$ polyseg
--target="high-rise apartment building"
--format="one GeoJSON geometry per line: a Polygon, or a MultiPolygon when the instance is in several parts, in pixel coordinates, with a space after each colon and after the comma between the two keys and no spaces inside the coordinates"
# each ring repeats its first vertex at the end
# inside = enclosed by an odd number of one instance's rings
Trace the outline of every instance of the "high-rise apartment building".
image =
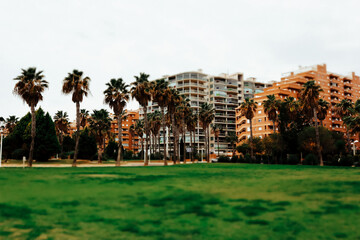
{"type": "MultiPolygon", "coordinates": [[[[210,130],[210,151],[212,154],[220,152],[220,154],[231,154],[232,148],[226,140],[226,136],[231,132],[235,132],[235,110],[238,105],[245,97],[245,91],[248,90],[245,86],[242,73],[238,73],[230,75],[226,74],[221,74],[217,76],[206,74],[199,70],[198,71],[186,72],[163,77],[169,82],[169,86],[178,90],[180,94],[184,96],[190,100],[190,106],[198,113],[202,104],[206,102],[211,104],[215,110],[215,118],[213,123],[219,125],[221,129],[219,139],[219,149],[214,134],[210,130]]],[[[198,123],[195,134],[195,142],[198,152],[205,148],[205,135],[203,130],[198,123]]],[[[252,94],[269,85],[260,83],[255,80],[248,80],[253,84],[252,91],[247,94],[252,94]]],[[[161,110],[156,103],[150,102],[148,108],[148,113],[161,110]]],[[[188,146],[190,142],[190,136],[188,132],[185,138],[185,142],[188,146]]],[[[161,130],[161,135],[160,142],[163,143],[163,134],[161,130]]],[[[143,110],[140,108],[140,117],[143,117],[143,110]]],[[[164,134],[169,137],[169,133],[164,134]]],[[[171,140],[168,144],[172,144],[171,140]]]]}
{"type": "MultiPolygon", "coordinates": [[[[354,102],[360,97],[360,78],[353,72],[348,75],[342,75],[330,72],[327,71],[326,64],[307,67],[303,67],[296,71],[284,74],[280,82],[274,83],[272,87],[265,88],[263,92],[255,94],[254,100],[259,104],[253,119],[253,137],[261,137],[261,138],[273,133],[273,124],[266,115],[262,106],[262,102],[267,99],[267,95],[271,95],[274,94],[277,99],[283,100],[290,96],[294,97],[296,100],[298,97],[298,92],[302,89],[302,85],[308,81],[313,80],[323,89],[319,97],[329,102],[331,106],[326,117],[322,124],[329,129],[334,131],[345,132],[345,128],[342,124],[342,120],[335,114],[334,106],[343,99],[348,99],[354,102]]],[[[250,135],[250,128],[248,120],[240,115],[239,109],[236,110],[236,131],[240,142],[246,140],[250,135]]]]}

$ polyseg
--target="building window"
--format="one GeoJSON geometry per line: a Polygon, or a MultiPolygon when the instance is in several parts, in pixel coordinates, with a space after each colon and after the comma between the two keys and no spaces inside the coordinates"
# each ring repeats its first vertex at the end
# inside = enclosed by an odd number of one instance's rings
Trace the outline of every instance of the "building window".
{"type": "Polygon", "coordinates": [[[258,114],[261,114],[261,111],[259,109],[258,114]]]}
{"type": "Polygon", "coordinates": [[[259,131],[263,130],[262,129],[262,127],[259,127],[259,131]]]}
{"type": "Polygon", "coordinates": [[[261,122],[262,120],[263,119],[258,119],[258,122],[261,122]]]}

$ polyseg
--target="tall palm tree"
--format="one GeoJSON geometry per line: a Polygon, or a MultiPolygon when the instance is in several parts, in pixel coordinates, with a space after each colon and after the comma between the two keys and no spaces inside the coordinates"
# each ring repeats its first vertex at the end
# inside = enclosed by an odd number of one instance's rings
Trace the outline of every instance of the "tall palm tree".
{"type": "Polygon", "coordinates": [[[173,89],[170,89],[170,93],[168,101],[167,110],[168,117],[171,124],[171,128],[173,135],[173,154],[172,159],[175,165],[177,161],[178,149],[178,130],[179,126],[175,123],[178,119],[178,114],[176,114],[176,110],[181,101],[181,98],[177,90],[173,89]]]}
{"type": "Polygon", "coordinates": [[[44,78],[43,71],[39,71],[37,72],[35,67],[31,67],[27,69],[22,69],[22,73],[17,77],[13,79],[19,81],[15,84],[14,93],[20,96],[23,100],[23,101],[27,103],[31,110],[31,141],[28,165],[30,168],[32,165],[33,157],[35,141],[36,129],[36,117],[35,108],[39,101],[43,100],[43,96],[42,94],[47,87],[48,89],[48,82],[44,78]]]}
{"type": "Polygon", "coordinates": [[[147,166],[148,164],[148,153],[149,137],[150,133],[148,123],[147,114],[147,110],[148,104],[151,100],[150,85],[149,80],[148,82],[149,75],[142,73],[141,72],[139,76],[135,76],[136,81],[132,83],[131,94],[132,98],[135,98],[143,108],[144,112],[144,124],[146,137],[145,140],[145,158],[144,165],[147,166]]]}
{"type": "Polygon", "coordinates": [[[156,102],[161,109],[162,122],[163,136],[163,142],[164,148],[163,146],[164,152],[164,165],[166,166],[168,165],[167,160],[167,153],[165,136],[166,134],[165,111],[165,107],[167,107],[169,101],[170,93],[171,95],[170,89],[168,86],[168,82],[163,79],[159,79],[158,81],[157,79],[153,85],[151,93],[153,98],[154,102],[156,102]]]}
{"type": "Polygon", "coordinates": [[[343,123],[344,127],[345,125],[347,140],[348,150],[351,151],[350,137],[349,130],[349,124],[346,124],[346,121],[344,121],[344,118],[349,116],[353,115],[355,106],[353,102],[347,99],[343,99],[341,102],[335,105],[335,111],[338,116],[342,119],[343,123]]]}
{"type": "Polygon", "coordinates": [[[72,92],[72,100],[76,105],[76,129],[77,127],[76,136],[75,151],[72,166],[76,168],[76,163],[79,149],[80,127],[80,103],[83,101],[84,95],[86,98],[89,92],[89,88],[90,78],[88,77],[83,77],[83,72],[75,69],[72,73],[68,73],[68,76],[63,80],[63,84],[62,91],[65,94],[71,94],[72,92]]]}
{"type": "Polygon", "coordinates": [[[136,136],[135,126],[136,125],[132,124],[129,129],[129,133],[131,137],[131,143],[130,141],[131,146],[130,144],[130,148],[135,154],[134,143],[133,145],[135,134],[136,136]]]}
{"type": "Polygon", "coordinates": [[[87,124],[88,119],[90,115],[89,116],[89,111],[85,109],[81,109],[80,114],[80,126],[84,129],[87,124]]]}
{"type": "Polygon", "coordinates": [[[160,152],[159,146],[160,146],[159,140],[157,144],[157,137],[159,136],[161,125],[161,119],[162,117],[160,112],[159,111],[155,111],[154,113],[148,114],[150,130],[153,136],[154,136],[153,145],[153,152],[156,152],[156,147],[158,147],[158,150],[160,154],[160,152]]]}
{"type": "Polygon", "coordinates": [[[134,128],[135,132],[139,137],[141,142],[141,156],[142,154],[141,159],[145,158],[144,157],[144,148],[143,143],[144,127],[143,120],[136,120],[134,128]]]}
{"type": "Polygon", "coordinates": [[[322,121],[326,118],[328,110],[330,106],[330,103],[325,100],[321,99],[319,99],[318,104],[317,114],[319,121],[320,119],[321,126],[323,126],[323,122],[322,121]]]}
{"type": "Polygon", "coordinates": [[[102,154],[105,148],[105,143],[106,137],[108,133],[111,128],[111,119],[108,111],[104,109],[99,109],[101,110],[94,110],[89,121],[91,131],[93,132],[97,140],[98,146],[98,163],[102,163],[102,154]]]}
{"type": "Polygon", "coordinates": [[[278,109],[279,111],[280,101],[276,99],[275,95],[267,95],[267,100],[264,100],[263,103],[264,112],[266,113],[269,119],[269,120],[273,122],[273,130],[275,134],[276,132],[275,124],[278,115],[277,113],[278,109]]]}
{"type": "Polygon", "coordinates": [[[18,122],[18,120],[19,118],[14,115],[10,116],[4,120],[2,117],[3,120],[1,121],[5,121],[5,127],[10,135],[10,133],[12,133],[15,127],[18,122]]]}
{"type": "Polygon", "coordinates": [[[183,146],[183,155],[184,159],[183,160],[185,164],[186,162],[186,137],[185,139],[186,132],[186,119],[189,115],[191,113],[189,99],[183,96],[181,96],[181,100],[179,105],[177,109],[179,116],[181,120],[181,126],[180,130],[182,134],[183,146]]]}
{"type": "Polygon", "coordinates": [[[257,102],[256,102],[252,99],[246,98],[244,102],[241,103],[239,107],[241,116],[245,116],[249,121],[250,125],[250,146],[251,158],[254,159],[253,148],[253,143],[252,145],[253,137],[252,124],[252,120],[254,116],[254,114],[257,108],[257,102]]]}
{"type": "Polygon", "coordinates": [[[59,111],[55,114],[54,119],[54,120],[56,131],[58,134],[59,141],[61,146],[61,150],[60,154],[63,154],[63,136],[65,132],[65,135],[68,131],[69,125],[69,120],[67,112],[59,111]]]}
{"type": "Polygon", "coordinates": [[[216,141],[217,139],[218,153],[218,157],[220,156],[219,149],[219,138],[220,132],[222,129],[222,127],[218,124],[213,124],[211,127],[213,135],[214,134],[216,141]]]}
{"type": "Polygon", "coordinates": [[[311,80],[306,82],[303,86],[303,87],[299,93],[299,96],[301,107],[305,115],[309,117],[314,119],[316,134],[316,140],[318,156],[320,161],[320,166],[324,166],[321,151],[320,142],[319,129],[318,124],[317,111],[320,93],[321,92],[323,91],[320,86],[315,83],[315,81],[311,80]]]}
{"type": "Polygon", "coordinates": [[[192,151],[191,152],[191,161],[194,162],[194,153],[195,149],[193,144],[195,143],[195,136],[196,128],[198,121],[198,117],[196,111],[194,114],[194,112],[190,107],[190,114],[187,116],[186,121],[187,128],[190,133],[190,142],[192,151]]]}
{"type": "Polygon", "coordinates": [[[209,126],[214,119],[215,117],[214,112],[215,114],[215,110],[212,105],[211,105],[207,103],[203,103],[201,106],[199,114],[199,120],[202,127],[205,133],[206,143],[206,149],[207,153],[206,155],[206,159],[209,164],[210,160],[210,151],[209,134],[209,130],[208,132],[209,126]]]}
{"type": "Polygon", "coordinates": [[[118,146],[118,153],[116,162],[116,166],[120,166],[120,161],[122,158],[123,153],[122,152],[122,119],[121,114],[130,98],[128,89],[129,85],[126,84],[122,79],[123,78],[120,78],[116,79],[111,79],[109,83],[106,83],[107,88],[104,92],[105,96],[105,103],[108,104],[113,110],[116,117],[117,115],[118,127],[118,137],[119,141],[118,146]]]}

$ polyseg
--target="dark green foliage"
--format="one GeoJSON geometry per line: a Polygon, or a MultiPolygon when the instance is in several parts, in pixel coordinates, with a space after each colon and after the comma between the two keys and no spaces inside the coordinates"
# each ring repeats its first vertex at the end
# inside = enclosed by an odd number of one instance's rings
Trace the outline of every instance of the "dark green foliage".
{"type": "Polygon", "coordinates": [[[221,155],[220,157],[219,155],[218,162],[226,162],[226,163],[230,162],[230,158],[227,156],[221,155]]]}
{"type": "MultiPolygon", "coordinates": [[[[38,161],[46,161],[52,156],[56,154],[60,150],[60,146],[57,137],[56,138],[55,126],[49,114],[44,112],[40,107],[36,112],[36,134],[35,141],[34,158],[38,161]]],[[[7,154],[10,153],[17,159],[22,159],[22,155],[28,157],[28,153],[31,140],[31,116],[29,112],[26,116],[24,116],[16,126],[13,131],[6,139],[4,143],[5,147],[4,148],[7,154]],[[22,148],[22,151],[18,150],[22,148]]]]}
{"type": "Polygon", "coordinates": [[[150,159],[155,160],[159,160],[163,159],[163,155],[161,153],[155,152],[157,153],[151,154],[150,159]]]}
{"type": "Polygon", "coordinates": [[[303,162],[301,163],[304,165],[317,165],[318,163],[318,161],[317,156],[312,153],[310,153],[307,155],[306,156],[303,162]]]}
{"type": "Polygon", "coordinates": [[[63,151],[65,152],[69,152],[74,151],[75,147],[75,140],[69,136],[64,136],[63,141],[63,151]]]}
{"type": "Polygon", "coordinates": [[[81,159],[96,159],[97,149],[96,139],[95,139],[94,135],[89,132],[88,128],[86,128],[81,132],[79,142],[79,149],[78,158],[81,159]]]}
{"type": "Polygon", "coordinates": [[[26,157],[28,156],[25,154],[27,154],[25,150],[21,148],[14,150],[11,154],[11,159],[13,159],[22,160],[24,155],[26,157]]]}
{"type": "MultiPolygon", "coordinates": [[[[114,141],[113,140],[109,142],[105,149],[105,155],[104,157],[111,159],[115,159],[117,158],[118,148],[118,144],[114,141]]],[[[125,157],[124,158],[125,160],[125,157]]]]}

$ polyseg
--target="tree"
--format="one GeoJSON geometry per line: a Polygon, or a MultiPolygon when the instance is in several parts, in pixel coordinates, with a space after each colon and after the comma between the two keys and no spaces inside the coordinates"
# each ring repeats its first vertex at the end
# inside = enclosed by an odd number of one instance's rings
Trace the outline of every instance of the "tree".
{"type": "Polygon", "coordinates": [[[323,91],[320,86],[315,83],[315,81],[311,80],[306,82],[303,86],[303,87],[299,93],[301,108],[303,110],[304,114],[310,118],[313,118],[315,123],[316,137],[317,152],[319,160],[320,160],[320,166],[324,166],[321,151],[320,140],[318,123],[317,112],[318,105],[320,92],[322,92],[323,91]]]}
{"type": "Polygon", "coordinates": [[[326,118],[328,110],[330,105],[329,102],[326,101],[322,99],[319,99],[318,103],[317,114],[319,121],[320,119],[321,126],[323,126],[323,122],[322,121],[326,118]]]}
{"type": "Polygon", "coordinates": [[[238,138],[235,132],[232,131],[227,133],[229,134],[226,137],[226,141],[229,142],[232,147],[232,157],[234,157],[236,149],[236,143],[238,142],[238,138]]]}
{"type": "Polygon", "coordinates": [[[90,116],[89,113],[89,111],[85,109],[81,109],[80,114],[80,126],[84,129],[87,124],[89,116],[90,116]]]}
{"type": "Polygon", "coordinates": [[[273,122],[273,130],[275,134],[276,132],[275,123],[277,119],[278,113],[277,115],[278,108],[279,110],[280,101],[275,98],[275,95],[267,95],[267,100],[264,100],[263,103],[264,112],[268,115],[269,120],[273,122]]]}
{"type": "MultiPolygon", "coordinates": [[[[150,113],[148,115],[150,130],[151,132],[154,137],[153,146],[153,153],[154,151],[155,153],[154,149],[156,149],[156,145],[158,145],[158,147],[160,147],[160,143],[156,144],[156,140],[158,135],[159,135],[161,126],[161,113],[158,111],[154,111],[156,112],[150,113]]],[[[160,153],[160,149],[159,148],[159,153],[160,153]]]]}
{"type": "Polygon", "coordinates": [[[156,80],[151,89],[152,99],[153,97],[154,102],[156,102],[161,109],[161,118],[162,122],[161,123],[163,131],[163,142],[164,148],[163,146],[164,152],[164,165],[166,166],[168,165],[167,160],[167,153],[165,137],[166,130],[165,117],[165,107],[167,107],[171,93],[171,92],[168,86],[168,82],[163,79],[158,79],[160,80],[156,80]]]}
{"type": "Polygon", "coordinates": [[[22,68],[22,73],[17,77],[13,80],[19,81],[15,84],[14,93],[20,96],[23,100],[23,101],[27,103],[31,110],[32,121],[31,122],[31,142],[28,162],[28,166],[31,167],[32,165],[34,150],[36,131],[36,125],[35,108],[39,101],[43,100],[43,96],[42,94],[48,86],[48,82],[44,78],[43,71],[39,71],[37,72],[35,67],[31,67],[26,70],[22,68]]]}
{"type": "Polygon", "coordinates": [[[143,139],[144,129],[144,125],[142,120],[136,120],[134,127],[134,129],[135,133],[139,136],[141,143],[141,152],[142,154],[141,159],[145,158],[144,157],[144,152],[143,139]]]}
{"type": "Polygon", "coordinates": [[[126,105],[127,101],[129,101],[130,96],[129,95],[128,89],[129,85],[126,85],[122,78],[117,78],[119,79],[111,79],[109,83],[106,83],[107,88],[104,92],[105,96],[105,103],[109,104],[110,108],[113,109],[114,113],[117,118],[118,124],[118,137],[119,141],[118,148],[118,153],[116,161],[116,166],[120,166],[120,161],[122,158],[123,153],[122,150],[122,117],[121,115],[126,105]]]}
{"type": "Polygon", "coordinates": [[[186,141],[185,137],[186,133],[186,125],[185,121],[191,112],[190,107],[190,103],[189,105],[190,100],[189,99],[184,97],[185,96],[181,96],[180,103],[178,107],[177,108],[177,112],[179,116],[181,126],[180,131],[182,134],[182,138],[183,142],[182,149],[183,150],[182,154],[184,158],[183,160],[185,164],[186,162],[186,141]]]}
{"type": "Polygon", "coordinates": [[[215,114],[215,110],[210,104],[206,103],[203,103],[201,106],[199,114],[199,117],[200,123],[205,133],[207,154],[206,159],[207,157],[207,162],[210,162],[210,151],[209,136],[209,132],[208,130],[209,126],[214,119],[215,117],[214,112],[215,114]]]}
{"type": "Polygon", "coordinates": [[[252,142],[253,138],[252,125],[252,120],[254,116],[254,114],[257,108],[257,104],[254,100],[247,98],[246,98],[244,102],[241,103],[239,108],[240,110],[240,115],[243,116],[244,116],[249,120],[250,124],[250,140],[251,154],[251,158],[254,159],[254,156],[252,142]]]}
{"type": "Polygon", "coordinates": [[[8,133],[11,133],[18,122],[18,117],[17,117],[13,115],[11,116],[10,116],[4,120],[2,121],[5,121],[5,128],[7,129],[8,133]]]}
{"type": "Polygon", "coordinates": [[[149,75],[142,73],[141,72],[139,76],[135,76],[136,81],[132,83],[131,96],[136,99],[139,103],[142,108],[143,106],[144,116],[144,125],[146,137],[145,140],[145,158],[144,165],[147,166],[148,164],[148,148],[150,131],[149,130],[147,115],[147,110],[148,104],[151,100],[150,85],[149,80],[148,82],[149,75]]]}
{"type": "Polygon", "coordinates": [[[79,142],[79,151],[78,155],[79,159],[88,159],[92,160],[96,154],[97,150],[96,138],[95,137],[89,130],[86,126],[85,129],[82,131],[81,132],[79,142]]]}
{"type": "Polygon", "coordinates": [[[190,108],[190,112],[186,119],[186,122],[187,128],[190,133],[191,154],[191,161],[194,162],[194,155],[195,149],[194,145],[195,141],[195,136],[196,128],[198,121],[198,116],[196,112],[194,113],[193,109],[190,108]]]}
{"type": "Polygon", "coordinates": [[[75,151],[72,166],[76,168],[76,163],[78,155],[79,149],[79,145],[80,123],[80,103],[83,101],[84,95],[86,98],[89,92],[89,88],[90,78],[88,77],[83,77],[83,72],[75,69],[72,73],[68,73],[68,75],[63,81],[63,85],[62,92],[65,94],[72,94],[72,100],[76,105],[76,124],[77,132],[76,130],[75,151]]]}
{"type": "Polygon", "coordinates": [[[54,118],[55,128],[57,133],[58,133],[60,145],[61,147],[60,153],[62,156],[63,152],[63,135],[68,133],[69,123],[69,121],[67,113],[62,111],[58,111],[55,115],[54,118]]]}
{"type": "Polygon", "coordinates": [[[338,116],[342,119],[344,127],[345,127],[346,131],[347,141],[348,150],[350,153],[351,149],[350,139],[349,128],[349,124],[346,124],[345,116],[346,117],[353,115],[354,111],[354,103],[347,99],[343,99],[341,102],[335,105],[335,111],[338,116]]]}
{"type": "Polygon", "coordinates": [[[172,159],[175,165],[177,161],[177,156],[178,152],[177,147],[178,149],[178,139],[179,141],[178,134],[178,125],[176,124],[176,120],[178,120],[178,114],[176,114],[177,106],[180,104],[181,98],[177,90],[175,89],[170,89],[170,93],[168,101],[167,111],[167,115],[169,119],[170,124],[173,135],[173,154],[172,159]]]}
{"type": "Polygon", "coordinates": [[[218,124],[213,124],[211,127],[213,135],[214,133],[215,138],[217,141],[218,153],[218,157],[220,156],[219,149],[219,138],[220,132],[222,129],[222,127],[218,124]]]}
{"type": "Polygon", "coordinates": [[[94,110],[89,120],[90,128],[91,131],[94,135],[97,141],[98,147],[98,163],[102,163],[102,154],[105,148],[105,138],[107,134],[111,127],[111,119],[107,110],[103,109],[99,110],[94,110]]]}

